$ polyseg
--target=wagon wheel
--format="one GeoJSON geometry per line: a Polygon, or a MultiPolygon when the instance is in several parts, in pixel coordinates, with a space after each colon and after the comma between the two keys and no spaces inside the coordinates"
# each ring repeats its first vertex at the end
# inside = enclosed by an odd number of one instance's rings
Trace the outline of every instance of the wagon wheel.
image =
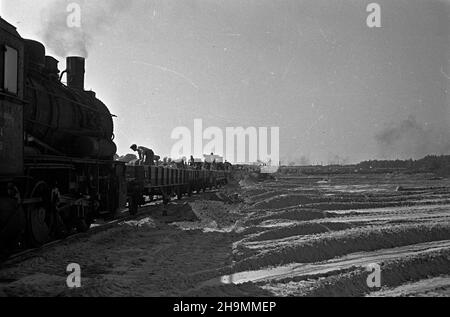
{"type": "Polygon", "coordinates": [[[129,213],[132,215],[136,215],[138,212],[139,207],[138,202],[138,197],[137,197],[134,195],[130,196],[129,195],[128,201],[129,213]]]}
{"type": "Polygon", "coordinates": [[[181,186],[179,187],[178,187],[176,191],[178,201],[179,199],[180,201],[183,197],[183,190],[181,186]]]}
{"type": "Polygon", "coordinates": [[[171,199],[171,190],[169,190],[162,188],[161,192],[163,200],[163,205],[168,205],[170,203],[171,199]]]}
{"type": "Polygon", "coordinates": [[[31,245],[35,247],[39,247],[49,241],[53,222],[53,218],[51,214],[50,194],[50,190],[47,184],[41,181],[37,183],[34,187],[30,197],[31,199],[36,198],[40,199],[40,202],[32,204],[28,207],[28,211],[27,215],[28,219],[28,235],[31,245]]]}
{"type": "Polygon", "coordinates": [[[94,220],[89,212],[89,208],[88,208],[84,206],[80,206],[77,208],[81,208],[78,210],[82,212],[78,213],[84,215],[84,217],[83,218],[79,217],[75,220],[75,227],[79,233],[83,233],[88,231],[89,230],[91,225],[94,220]]]}
{"type": "Polygon", "coordinates": [[[85,219],[81,218],[79,219],[77,219],[76,226],[77,231],[80,233],[84,233],[88,231],[90,227],[90,225],[85,219]]]}
{"type": "Polygon", "coordinates": [[[134,184],[132,188],[132,191],[128,197],[128,205],[129,213],[132,215],[136,215],[138,212],[139,206],[143,199],[143,196],[141,191],[138,185],[134,184]]]}

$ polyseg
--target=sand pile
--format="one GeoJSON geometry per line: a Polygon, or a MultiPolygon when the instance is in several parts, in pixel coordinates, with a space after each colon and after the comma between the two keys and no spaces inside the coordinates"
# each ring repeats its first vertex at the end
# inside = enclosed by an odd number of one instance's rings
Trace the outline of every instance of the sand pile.
{"type": "MultiPolygon", "coordinates": [[[[62,293],[67,289],[66,284],[66,277],[41,273],[35,273],[37,274],[30,275],[12,283],[8,287],[3,290],[4,296],[27,296],[27,294],[33,293],[33,296],[40,297],[57,296],[62,293]]],[[[2,295],[0,290],[0,296],[2,295]]]]}
{"type": "Polygon", "coordinates": [[[302,195],[286,194],[282,194],[265,200],[254,205],[253,208],[266,210],[269,209],[279,209],[293,206],[297,206],[314,202],[314,199],[310,196],[302,195]]]}
{"type": "Polygon", "coordinates": [[[243,198],[236,192],[228,193],[220,192],[221,191],[214,193],[215,197],[215,199],[213,198],[209,200],[218,200],[228,204],[239,204],[244,202],[243,198]]]}
{"type": "Polygon", "coordinates": [[[246,186],[241,183],[241,192],[242,192],[244,196],[248,197],[260,195],[266,193],[270,191],[268,189],[257,186],[246,187],[246,186]]]}
{"type": "Polygon", "coordinates": [[[238,207],[227,204],[221,201],[201,200],[191,202],[188,204],[199,221],[189,223],[185,222],[178,222],[173,224],[185,230],[202,230],[206,232],[217,231],[229,232],[241,230],[242,226],[240,219],[243,217],[239,215],[238,207]]]}
{"type": "Polygon", "coordinates": [[[125,225],[133,227],[139,227],[156,228],[156,224],[154,220],[153,219],[149,217],[145,217],[145,218],[137,220],[124,221],[124,222],[119,223],[119,225],[125,225]]]}
{"type": "Polygon", "coordinates": [[[435,205],[439,204],[442,205],[449,204],[450,200],[446,199],[440,200],[425,200],[413,201],[415,200],[392,202],[342,202],[312,203],[303,205],[306,207],[319,209],[324,210],[344,210],[365,209],[384,208],[393,207],[414,206],[435,205]]]}
{"type": "Polygon", "coordinates": [[[351,229],[352,225],[345,223],[338,223],[328,222],[318,223],[310,222],[306,222],[285,227],[272,229],[252,236],[245,240],[249,242],[254,241],[261,241],[270,240],[281,239],[292,236],[300,236],[318,234],[328,232],[344,230],[351,229]]]}
{"type": "MultiPolygon", "coordinates": [[[[448,273],[448,269],[450,266],[450,250],[446,249],[430,254],[414,256],[384,263],[381,268],[383,288],[395,287],[408,282],[418,281],[429,277],[448,273]]],[[[329,277],[330,278],[321,279],[310,285],[310,289],[305,289],[299,294],[294,294],[297,296],[314,296],[312,297],[323,296],[327,297],[334,296],[363,296],[375,291],[377,289],[372,289],[367,286],[367,278],[369,273],[365,269],[361,268],[351,272],[329,277]]]]}
{"type": "Polygon", "coordinates": [[[270,241],[269,248],[263,249],[256,255],[252,255],[253,251],[250,252],[251,256],[236,263],[233,268],[236,272],[257,269],[277,265],[282,265],[292,263],[310,263],[322,261],[346,254],[364,251],[370,251],[426,242],[444,240],[450,239],[450,224],[441,225],[438,224],[434,225],[409,225],[377,227],[373,228],[355,229],[324,234],[319,236],[315,239],[303,240],[294,237],[291,241],[283,241],[283,244],[270,241]],[[280,246],[272,249],[272,246],[278,244],[280,246]]]}
{"type": "Polygon", "coordinates": [[[254,195],[246,195],[247,197],[246,202],[249,204],[255,204],[262,201],[271,199],[278,196],[282,195],[286,192],[284,191],[279,190],[276,190],[272,191],[261,193],[254,195]]]}
{"type": "Polygon", "coordinates": [[[331,218],[336,216],[336,214],[324,212],[320,210],[309,209],[297,208],[293,208],[288,210],[273,212],[269,212],[265,214],[261,212],[255,212],[255,216],[251,217],[249,220],[245,221],[245,226],[254,226],[262,223],[266,221],[279,219],[281,220],[304,221],[316,220],[317,219],[331,218]],[[256,216],[260,213],[264,214],[261,216],[256,216]]]}

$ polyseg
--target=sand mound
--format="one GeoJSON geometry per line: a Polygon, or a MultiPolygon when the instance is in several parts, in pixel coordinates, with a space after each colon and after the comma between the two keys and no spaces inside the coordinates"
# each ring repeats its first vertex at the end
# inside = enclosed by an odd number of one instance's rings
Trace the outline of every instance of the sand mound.
{"type": "Polygon", "coordinates": [[[227,204],[221,201],[201,200],[192,202],[188,204],[198,220],[194,223],[180,222],[174,224],[185,230],[202,230],[206,232],[217,231],[229,232],[242,230],[241,222],[239,221],[240,217],[237,210],[237,207],[227,204]]]}
{"type": "Polygon", "coordinates": [[[336,216],[336,214],[328,213],[319,210],[294,208],[289,210],[277,212],[272,212],[260,217],[255,217],[246,221],[245,225],[249,226],[253,226],[269,220],[280,219],[290,220],[297,221],[308,221],[318,219],[330,218],[336,216]]]}
{"type": "Polygon", "coordinates": [[[255,196],[263,194],[269,192],[267,191],[269,190],[258,187],[254,187],[250,188],[242,188],[242,192],[243,192],[245,196],[255,196]]]}
{"type": "Polygon", "coordinates": [[[278,228],[260,233],[247,239],[246,241],[259,241],[280,239],[293,236],[300,236],[316,234],[335,231],[346,230],[352,228],[351,224],[343,223],[323,222],[325,223],[303,223],[281,228],[278,228]]]}
{"type": "MultiPolygon", "coordinates": [[[[376,250],[426,242],[444,240],[450,239],[450,225],[406,225],[398,226],[357,229],[352,229],[341,232],[335,232],[331,234],[325,234],[315,239],[293,241],[288,245],[286,244],[276,249],[269,249],[260,251],[258,255],[253,255],[236,263],[234,267],[235,271],[255,270],[260,268],[291,263],[310,263],[322,261],[346,254],[362,251],[372,251],[376,250]]],[[[271,245],[275,244],[272,240],[271,245]]]]}
{"type": "Polygon", "coordinates": [[[407,201],[381,202],[326,202],[314,203],[306,204],[305,207],[313,208],[323,210],[343,210],[366,209],[384,208],[395,207],[420,206],[433,205],[442,205],[449,204],[450,200],[446,199],[442,199],[438,200],[431,200],[413,201],[415,200],[407,201]]]}
{"type": "Polygon", "coordinates": [[[46,274],[41,273],[37,273],[23,278],[8,285],[3,291],[7,296],[11,296],[16,297],[26,296],[31,293],[36,297],[53,297],[57,296],[67,290],[66,281],[66,277],[46,274]]]}
{"type": "Polygon", "coordinates": [[[314,202],[313,198],[304,195],[285,194],[279,195],[265,200],[254,205],[254,208],[266,210],[269,209],[277,209],[289,207],[293,206],[297,206],[314,202]]]}
{"type": "MultiPolygon", "coordinates": [[[[398,286],[408,282],[417,281],[432,276],[436,276],[444,274],[448,274],[450,265],[450,250],[444,250],[431,254],[415,256],[399,260],[391,261],[383,264],[381,269],[382,275],[382,286],[385,288],[398,286]]],[[[377,290],[367,287],[367,277],[369,273],[363,269],[358,269],[352,272],[339,275],[317,281],[310,289],[302,292],[301,296],[310,296],[314,297],[323,296],[327,297],[334,296],[363,296],[377,290]]]]}
{"type": "Polygon", "coordinates": [[[139,227],[156,228],[156,224],[154,220],[152,218],[148,217],[138,220],[134,220],[126,221],[119,223],[119,225],[127,225],[133,227],[139,227]]]}
{"type": "Polygon", "coordinates": [[[253,195],[249,196],[248,200],[252,202],[259,202],[270,199],[274,197],[282,195],[286,191],[279,190],[277,191],[272,191],[256,194],[258,195],[253,195]]]}

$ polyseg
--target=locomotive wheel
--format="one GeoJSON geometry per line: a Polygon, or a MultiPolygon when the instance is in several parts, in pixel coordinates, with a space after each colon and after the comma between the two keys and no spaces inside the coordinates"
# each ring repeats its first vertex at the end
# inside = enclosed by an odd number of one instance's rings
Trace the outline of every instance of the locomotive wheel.
{"type": "Polygon", "coordinates": [[[94,219],[91,215],[87,215],[85,219],[84,220],[88,228],[89,230],[91,226],[95,221],[95,217],[94,219]]]}
{"type": "Polygon", "coordinates": [[[171,196],[169,195],[165,192],[163,192],[163,205],[167,205],[169,204],[171,200],[171,196]]]}
{"type": "Polygon", "coordinates": [[[0,259],[2,258],[2,254],[7,255],[9,251],[13,251],[19,244],[19,242],[22,238],[25,231],[25,215],[23,211],[22,207],[18,206],[15,200],[8,198],[0,198],[0,259]]]}
{"type": "Polygon", "coordinates": [[[54,223],[55,231],[55,238],[60,239],[66,238],[68,236],[69,232],[67,227],[63,220],[59,214],[55,214],[55,225],[54,223]]]}
{"type": "Polygon", "coordinates": [[[94,220],[91,213],[89,211],[91,210],[88,208],[83,206],[82,209],[82,216],[77,217],[74,222],[74,225],[77,231],[77,232],[82,233],[87,232],[90,228],[91,225],[94,220]]]}
{"type": "Polygon", "coordinates": [[[44,182],[38,182],[35,186],[31,194],[31,198],[40,198],[42,201],[38,203],[30,205],[28,208],[27,216],[28,228],[28,236],[30,243],[33,247],[37,247],[41,246],[46,243],[50,240],[51,230],[53,221],[50,209],[50,191],[48,185],[44,182]]]}
{"type": "Polygon", "coordinates": [[[181,186],[178,190],[177,188],[177,199],[180,200],[183,198],[183,189],[182,191],[181,186]]]}
{"type": "Polygon", "coordinates": [[[139,209],[138,202],[138,198],[134,196],[130,196],[129,199],[128,203],[129,205],[129,213],[132,215],[136,215],[138,212],[138,207],[139,209]]]}
{"type": "Polygon", "coordinates": [[[90,226],[86,220],[81,218],[77,220],[76,227],[77,231],[81,233],[87,232],[89,230],[90,226]]]}

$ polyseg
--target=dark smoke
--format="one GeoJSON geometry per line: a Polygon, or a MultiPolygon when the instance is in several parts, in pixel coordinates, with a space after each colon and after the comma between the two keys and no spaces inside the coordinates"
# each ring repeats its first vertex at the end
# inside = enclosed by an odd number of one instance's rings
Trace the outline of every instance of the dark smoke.
{"type": "Polygon", "coordinates": [[[89,52],[89,48],[95,39],[96,35],[102,32],[107,32],[117,19],[133,5],[134,1],[114,0],[69,0],[63,1],[59,0],[55,0],[41,10],[41,16],[42,23],[40,33],[44,43],[54,54],[63,57],[70,55],[75,55],[87,57],[89,52]],[[67,26],[67,19],[70,12],[67,11],[68,5],[72,3],[78,3],[81,9],[81,28],[67,26]]]}
{"type": "Polygon", "coordinates": [[[425,124],[419,124],[414,116],[410,116],[397,126],[387,129],[376,136],[377,143],[384,158],[395,159],[393,158],[406,159],[412,158],[417,159],[429,155],[442,155],[450,154],[450,132],[448,128],[431,127],[425,124]]]}

